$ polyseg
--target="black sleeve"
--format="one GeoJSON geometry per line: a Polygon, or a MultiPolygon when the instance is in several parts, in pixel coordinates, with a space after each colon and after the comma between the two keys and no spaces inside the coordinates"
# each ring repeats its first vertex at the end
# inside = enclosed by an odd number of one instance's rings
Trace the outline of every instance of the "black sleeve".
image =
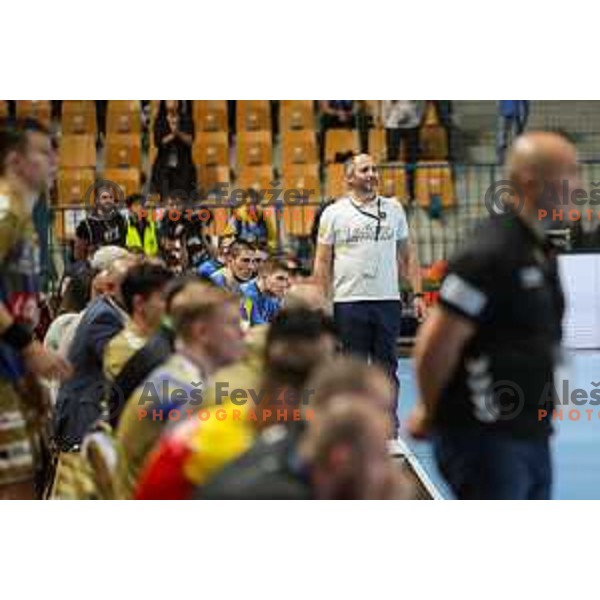
{"type": "Polygon", "coordinates": [[[114,387],[118,395],[118,402],[111,411],[111,426],[116,427],[125,404],[135,390],[150,374],[154,370],[169,358],[173,351],[174,343],[174,337],[168,332],[161,331],[130,357],[115,380],[114,387]]]}
{"type": "Polygon", "coordinates": [[[88,243],[92,243],[91,237],[91,233],[89,223],[87,219],[83,219],[77,226],[75,234],[78,238],[83,240],[88,243]]]}
{"type": "Polygon", "coordinates": [[[497,310],[500,296],[507,285],[506,276],[506,270],[503,266],[502,258],[490,249],[473,244],[471,247],[449,261],[448,271],[440,290],[439,302],[444,308],[469,320],[478,323],[484,323],[490,320],[497,310]]]}
{"type": "Polygon", "coordinates": [[[123,215],[119,214],[120,218],[120,229],[121,233],[120,244],[122,247],[126,247],[127,237],[127,233],[128,225],[127,220],[123,215]]]}
{"type": "Polygon", "coordinates": [[[162,139],[169,133],[168,124],[166,118],[157,118],[154,127],[154,144],[158,150],[161,146],[162,139]]]}

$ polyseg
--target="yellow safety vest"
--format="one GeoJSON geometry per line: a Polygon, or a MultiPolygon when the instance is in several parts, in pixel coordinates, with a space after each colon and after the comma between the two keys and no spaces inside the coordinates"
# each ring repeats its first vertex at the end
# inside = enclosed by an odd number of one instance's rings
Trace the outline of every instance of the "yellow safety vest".
{"type": "Polygon", "coordinates": [[[152,221],[148,221],[144,230],[144,237],[143,244],[138,230],[135,225],[128,221],[126,244],[127,248],[143,248],[145,256],[156,256],[158,253],[158,243],[156,231],[156,224],[152,221]]]}

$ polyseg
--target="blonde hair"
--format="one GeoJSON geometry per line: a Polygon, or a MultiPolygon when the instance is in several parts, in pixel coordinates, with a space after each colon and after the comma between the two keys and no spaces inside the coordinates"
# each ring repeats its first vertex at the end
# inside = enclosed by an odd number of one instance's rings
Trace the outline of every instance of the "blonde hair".
{"type": "Polygon", "coordinates": [[[177,335],[184,339],[189,339],[191,326],[196,320],[208,320],[214,317],[218,310],[226,304],[239,302],[238,296],[228,291],[203,282],[198,281],[187,284],[174,298],[171,305],[171,315],[174,328],[177,335]]]}

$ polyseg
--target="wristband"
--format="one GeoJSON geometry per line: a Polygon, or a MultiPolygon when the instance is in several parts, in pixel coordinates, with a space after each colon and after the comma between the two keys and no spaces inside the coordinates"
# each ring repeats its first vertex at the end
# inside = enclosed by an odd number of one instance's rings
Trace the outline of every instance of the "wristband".
{"type": "Polygon", "coordinates": [[[1,340],[9,345],[16,350],[21,351],[25,348],[30,345],[33,340],[33,336],[29,329],[25,325],[13,322],[4,332],[0,337],[1,340]]]}
{"type": "Polygon", "coordinates": [[[421,298],[425,295],[421,292],[417,292],[419,293],[413,293],[413,297],[417,298],[421,298]]]}

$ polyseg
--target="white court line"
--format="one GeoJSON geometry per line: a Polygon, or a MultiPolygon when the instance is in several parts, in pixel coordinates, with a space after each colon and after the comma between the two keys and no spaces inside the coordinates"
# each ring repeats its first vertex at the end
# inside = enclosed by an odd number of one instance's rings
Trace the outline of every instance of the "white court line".
{"type": "Polygon", "coordinates": [[[415,455],[401,438],[399,436],[397,439],[388,441],[390,453],[394,456],[402,456],[408,461],[411,467],[425,488],[431,496],[433,500],[443,500],[445,499],[430,479],[425,470],[418,461],[415,455]]]}

